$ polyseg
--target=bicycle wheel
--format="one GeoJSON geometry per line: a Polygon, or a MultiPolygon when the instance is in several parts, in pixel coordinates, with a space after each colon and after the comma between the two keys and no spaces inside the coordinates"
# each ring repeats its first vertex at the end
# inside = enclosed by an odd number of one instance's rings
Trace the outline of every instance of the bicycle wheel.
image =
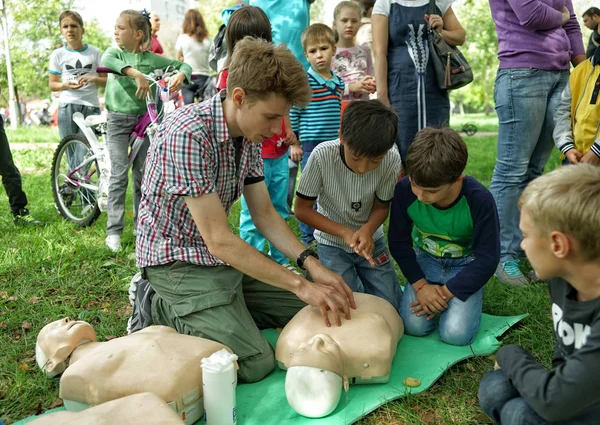
{"type": "Polygon", "coordinates": [[[98,163],[94,160],[82,166],[86,159],[93,155],[88,141],[82,134],[75,134],[66,137],[61,141],[54,154],[52,162],[51,183],[56,209],[64,218],[82,227],[91,225],[100,215],[97,199],[99,180],[98,163]]]}
{"type": "Polygon", "coordinates": [[[476,125],[471,123],[468,123],[463,126],[463,130],[468,136],[472,136],[476,134],[477,132],[477,127],[476,125]]]}

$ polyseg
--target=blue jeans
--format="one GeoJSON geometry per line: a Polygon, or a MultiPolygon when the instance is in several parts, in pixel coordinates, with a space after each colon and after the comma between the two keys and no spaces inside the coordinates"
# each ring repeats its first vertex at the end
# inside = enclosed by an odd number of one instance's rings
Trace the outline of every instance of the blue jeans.
{"type": "MultiPolygon", "coordinates": [[[[442,341],[452,345],[461,346],[471,344],[477,333],[481,319],[482,310],[483,288],[470,296],[466,301],[462,301],[455,297],[448,302],[448,308],[432,320],[426,320],[427,315],[419,316],[413,313],[410,304],[417,300],[417,296],[411,284],[406,283],[400,310],[400,314],[403,320],[406,334],[416,336],[424,336],[433,332],[439,320],[439,334],[442,341]]],[[[455,276],[472,261],[473,257],[455,258],[437,258],[418,248],[415,250],[418,264],[425,276],[428,283],[444,285],[455,276]]]]}
{"type": "MultiPolygon", "coordinates": [[[[314,239],[314,228],[298,220],[299,228],[301,235],[300,239],[307,247],[314,239]]],[[[309,147],[307,146],[303,147],[306,149],[310,148],[310,151],[304,149],[303,155],[301,161],[301,169],[303,173],[309,157],[312,152],[312,150],[317,145],[313,145],[309,147]]],[[[313,205],[313,209],[317,211],[317,202],[315,201],[313,205]]]]}
{"type": "Polygon", "coordinates": [[[365,258],[354,253],[349,253],[340,248],[326,245],[319,243],[317,247],[319,258],[323,265],[332,271],[340,275],[354,292],[362,292],[380,297],[391,303],[398,312],[402,301],[402,292],[384,237],[375,242],[373,257],[377,266],[373,268],[365,258]]]}
{"type": "Polygon", "coordinates": [[[523,255],[519,245],[523,236],[518,227],[520,215],[517,206],[517,202],[522,192],[529,182],[541,175],[553,148],[554,113],[559,102],[561,94],[569,79],[569,71],[548,71],[530,68],[514,68],[510,69],[499,69],[496,78],[494,94],[499,123],[497,159],[491,182],[490,189],[498,209],[500,229],[501,262],[517,259],[523,255]]]}
{"type": "MultiPolygon", "coordinates": [[[[288,161],[288,155],[284,155],[279,158],[271,159],[264,159],[264,171],[265,183],[274,207],[280,216],[285,220],[289,216],[287,205],[287,192],[289,176],[288,161]]],[[[244,197],[242,196],[241,203],[239,236],[262,253],[265,247],[266,239],[254,224],[244,197]]],[[[269,243],[269,254],[278,264],[289,264],[288,258],[284,255],[271,244],[269,243]]]]}
{"type": "Polygon", "coordinates": [[[492,419],[498,424],[505,425],[589,425],[599,424],[597,414],[590,414],[581,416],[570,420],[557,422],[549,422],[540,417],[526,402],[506,377],[502,370],[497,370],[486,373],[480,382],[479,391],[479,398],[481,409],[492,419]]]}

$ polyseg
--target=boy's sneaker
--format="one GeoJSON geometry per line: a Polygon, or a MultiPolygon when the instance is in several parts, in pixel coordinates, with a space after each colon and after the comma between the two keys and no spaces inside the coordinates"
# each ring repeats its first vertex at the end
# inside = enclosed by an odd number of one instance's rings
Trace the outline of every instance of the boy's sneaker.
{"type": "Polygon", "coordinates": [[[519,261],[517,260],[509,260],[498,265],[495,275],[502,283],[513,285],[528,285],[530,282],[528,278],[523,274],[518,265],[519,261]]]}
{"type": "Polygon", "coordinates": [[[111,251],[116,253],[116,252],[120,251],[122,247],[121,242],[121,236],[119,235],[108,235],[106,238],[105,243],[106,245],[111,251]]]}
{"type": "Polygon", "coordinates": [[[129,300],[132,307],[132,316],[129,318],[127,326],[127,334],[131,334],[152,325],[152,311],[151,306],[153,297],[155,292],[147,280],[142,278],[142,274],[139,271],[132,279],[128,288],[129,300]]]}
{"type": "Polygon", "coordinates": [[[22,208],[13,214],[13,220],[16,225],[27,226],[37,226],[42,224],[40,221],[32,217],[27,209],[28,208],[22,208]]]}

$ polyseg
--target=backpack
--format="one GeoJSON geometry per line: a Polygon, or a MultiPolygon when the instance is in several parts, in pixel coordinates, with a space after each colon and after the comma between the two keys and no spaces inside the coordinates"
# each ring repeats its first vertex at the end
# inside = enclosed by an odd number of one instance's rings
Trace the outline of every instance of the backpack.
{"type": "Polygon", "coordinates": [[[211,45],[209,53],[209,66],[213,71],[218,72],[220,68],[220,62],[224,61],[227,56],[227,46],[225,41],[226,25],[222,24],[219,29],[211,45]]]}

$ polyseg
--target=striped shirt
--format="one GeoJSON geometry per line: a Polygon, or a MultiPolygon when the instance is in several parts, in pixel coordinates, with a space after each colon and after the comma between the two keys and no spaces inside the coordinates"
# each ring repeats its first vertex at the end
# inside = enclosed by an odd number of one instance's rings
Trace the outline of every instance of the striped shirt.
{"type": "Polygon", "coordinates": [[[307,71],[309,83],[312,90],[312,97],[311,101],[307,107],[303,109],[293,107],[290,113],[290,118],[292,129],[299,137],[305,151],[309,152],[313,150],[316,145],[323,141],[332,140],[337,138],[340,125],[341,102],[345,86],[344,82],[332,72],[332,79],[327,80],[321,76],[312,67],[307,71]]]}
{"type": "Polygon", "coordinates": [[[146,171],[142,184],[142,197],[140,201],[136,245],[137,267],[144,267],[165,264],[178,260],[203,266],[226,265],[210,253],[187,207],[184,196],[197,197],[216,192],[227,215],[233,203],[241,196],[244,186],[264,180],[260,145],[241,138],[231,139],[223,113],[222,102],[226,94],[224,90],[201,104],[194,104],[178,109],[161,124],[149,149],[146,164],[146,171]]]}
{"type": "MultiPolygon", "coordinates": [[[[389,150],[381,163],[376,169],[362,175],[354,173],[346,164],[342,145],[338,139],[322,143],[314,149],[308,160],[307,165],[300,178],[297,195],[302,198],[310,200],[318,200],[318,212],[333,221],[356,231],[366,223],[369,219],[375,198],[381,202],[386,203],[392,200],[395,186],[402,168],[400,156],[396,146],[389,150]]],[[[354,251],[341,238],[315,229],[314,236],[318,243],[340,248],[350,253],[354,251]]],[[[380,226],[373,235],[374,240],[384,237],[383,226],[380,226]]]]}

